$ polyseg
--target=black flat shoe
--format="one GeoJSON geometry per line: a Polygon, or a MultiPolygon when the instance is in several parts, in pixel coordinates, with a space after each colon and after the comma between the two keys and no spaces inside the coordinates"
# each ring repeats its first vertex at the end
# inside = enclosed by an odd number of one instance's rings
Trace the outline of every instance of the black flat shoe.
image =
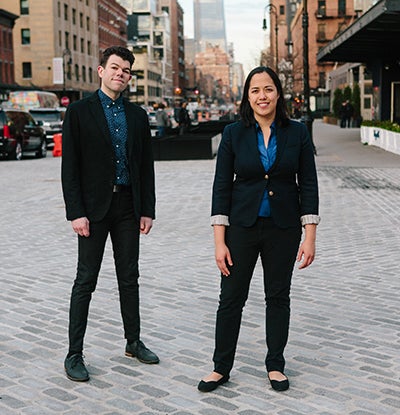
{"type": "Polygon", "coordinates": [[[220,380],[216,381],[208,381],[208,382],[201,380],[198,385],[198,390],[202,392],[210,392],[214,390],[219,386],[225,383],[229,380],[229,375],[225,375],[227,376],[223,376],[220,380]]]}
{"type": "Polygon", "coordinates": [[[281,392],[281,391],[285,391],[289,389],[289,380],[287,379],[280,381],[270,379],[269,376],[268,376],[271,386],[273,390],[281,392]]]}

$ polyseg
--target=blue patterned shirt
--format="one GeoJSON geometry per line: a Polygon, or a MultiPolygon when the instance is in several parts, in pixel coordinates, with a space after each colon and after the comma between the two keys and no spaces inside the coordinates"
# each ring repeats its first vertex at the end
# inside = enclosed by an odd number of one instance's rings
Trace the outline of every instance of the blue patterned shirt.
{"type": "MultiPolygon", "coordinates": [[[[276,133],[276,129],[275,122],[273,122],[270,128],[271,132],[267,148],[265,147],[264,138],[262,131],[258,124],[256,124],[257,137],[258,143],[258,147],[260,154],[260,158],[264,168],[267,173],[274,163],[276,159],[277,144],[276,133]]],[[[263,197],[260,206],[258,215],[262,217],[271,217],[270,207],[267,190],[264,190],[263,197]]]]}
{"type": "Polygon", "coordinates": [[[114,180],[114,184],[121,185],[130,185],[130,180],[127,153],[127,144],[128,132],[126,116],[122,96],[114,101],[102,91],[99,88],[98,93],[104,112],[107,122],[115,155],[115,166],[116,176],[114,180]]]}

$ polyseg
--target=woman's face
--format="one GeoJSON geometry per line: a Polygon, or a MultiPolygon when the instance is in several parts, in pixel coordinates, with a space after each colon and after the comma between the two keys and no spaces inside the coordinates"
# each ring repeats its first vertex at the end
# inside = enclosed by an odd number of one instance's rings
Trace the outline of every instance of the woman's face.
{"type": "Polygon", "coordinates": [[[251,107],[253,110],[256,121],[259,121],[264,118],[270,119],[273,121],[275,117],[277,103],[279,96],[277,89],[271,77],[265,72],[255,74],[251,79],[248,94],[248,99],[251,107]]]}

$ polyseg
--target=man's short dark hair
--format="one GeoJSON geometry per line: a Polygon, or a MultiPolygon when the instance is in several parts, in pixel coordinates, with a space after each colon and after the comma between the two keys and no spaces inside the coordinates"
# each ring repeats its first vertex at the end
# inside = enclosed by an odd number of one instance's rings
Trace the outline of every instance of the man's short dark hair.
{"type": "Polygon", "coordinates": [[[135,59],[135,58],[132,52],[128,49],[124,47],[118,46],[113,46],[104,50],[100,62],[101,67],[105,67],[107,63],[110,56],[112,55],[116,55],[120,57],[122,59],[126,61],[129,61],[130,65],[131,68],[134,63],[135,59]]]}

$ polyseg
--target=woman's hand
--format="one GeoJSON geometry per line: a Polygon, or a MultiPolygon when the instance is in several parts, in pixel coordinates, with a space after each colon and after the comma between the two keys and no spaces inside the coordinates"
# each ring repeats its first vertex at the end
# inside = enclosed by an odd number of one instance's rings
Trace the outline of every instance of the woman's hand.
{"type": "Polygon", "coordinates": [[[229,276],[230,272],[227,265],[232,266],[233,264],[229,249],[226,245],[225,243],[220,243],[215,246],[215,255],[216,263],[223,276],[229,276]]]}
{"type": "Polygon", "coordinates": [[[302,262],[299,267],[299,269],[305,268],[311,264],[314,260],[315,256],[315,252],[316,230],[316,225],[312,224],[305,225],[305,236],[304,240],[300,245],[297,257],[297,261],[300,262],[302,259],[302,262]]]}

